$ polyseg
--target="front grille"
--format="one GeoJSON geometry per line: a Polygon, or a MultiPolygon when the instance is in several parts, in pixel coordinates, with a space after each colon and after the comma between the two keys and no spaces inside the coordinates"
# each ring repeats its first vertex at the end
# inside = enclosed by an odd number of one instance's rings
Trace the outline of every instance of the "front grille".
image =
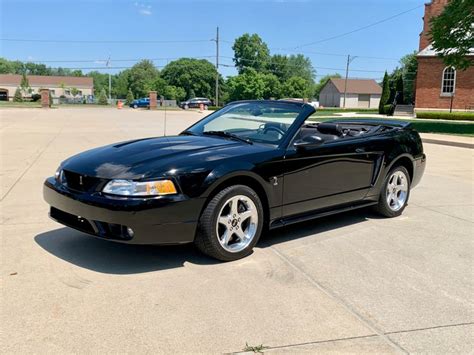
{"type": "Polygon", "coordinates": [[[71,189],[78,191],[85,192],[92,192],[97,190],[98,186],[102,181],[102,179],[79,174],[71,171],[63,170],[65,179],[66,186],[71,189]]]}
{"type": "Polygon", "coordinates": [[[50,213],[50,217],[62,224],[81,231],[90,234],[107,239],[113,239],[117,240],[128,241],[133,238],[133,234],[130,235],[125,225],[115,224],[92,220],[89,220],[83,217],[75,215],[65,212],[51,206],[50,213]]]}
{"type": "Polygon", "coordinates": [[[73,228],[77,229],[86,233],[95,234],[94,229],[89,221],[79,216],[73,215],[55,208],[51,206],[50,214],[51,218],[63,224],[73,228]]]}

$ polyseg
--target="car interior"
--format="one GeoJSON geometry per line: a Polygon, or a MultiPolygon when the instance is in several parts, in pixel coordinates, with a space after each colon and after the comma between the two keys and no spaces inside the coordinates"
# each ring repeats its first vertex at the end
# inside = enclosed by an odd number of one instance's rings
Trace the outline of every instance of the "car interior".
{"type": "Polygon", "coordinates": [[[357,137],[363,135],[385,132],[394,128],[378,125],[374,125],[351,123],[339,123],[323,122],[321,123],[311,123],[303,125],[302,127],[296,136],[294,141],[303,140],[310,136],[314,136],[318,137],[324,141],[332,141],[352,137],[357,137]]]}

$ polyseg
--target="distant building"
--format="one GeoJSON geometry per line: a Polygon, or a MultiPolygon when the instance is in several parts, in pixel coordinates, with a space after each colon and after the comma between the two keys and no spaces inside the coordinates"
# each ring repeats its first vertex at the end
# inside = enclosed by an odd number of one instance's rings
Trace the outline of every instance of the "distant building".
{"type": "MultiPolygon", "coordinates": [[[[49,89],[53,97],[65,96],[67,99],[72,97],[71,89],[76,88],[78,92],[77,96],[84,96],[93,95],[93,78],[87,77],[57,76],[50,76],[28,75],[27,76],[30,86],[32,90],[31,94],[39,93],[39,89],[49,89]]],[[[22,75],[8,74],[0,74],[0,100],[5,101],[12,100],[16,90],[20,85],[22,79],[22,75]]]]}
{"type": "MultiPolygon", "coordinates": [[[[345,108],[377,108],[381,97],[382,89],[375,80],[371,79],[347,79],[346,101],[345,108]]],[[[331,78],[320,92],[319,101],[320,106],[327,107],[344,107],[345,79],[331,78]]]]}
{"type": "MultiPolygon", "coordinates": [[[[452,103],[452,108],[456,110],[474,110],[474,66],[463,71],[450,67],[446,66],[431,45],[429,33],[430,29],[430,20],[434,17],[439,16],[443,11],[449,0],[433,0],[425,5],[425,11],[423,19],[423,30],[420,35],[419,48],[419,52],[417,56],[418,63],[418,67],[416,83],[416,89],[415,110],[449,110],[452,103]]],[[[471,56],[474,56],[474,48],[471,52],[471,56]]]]}

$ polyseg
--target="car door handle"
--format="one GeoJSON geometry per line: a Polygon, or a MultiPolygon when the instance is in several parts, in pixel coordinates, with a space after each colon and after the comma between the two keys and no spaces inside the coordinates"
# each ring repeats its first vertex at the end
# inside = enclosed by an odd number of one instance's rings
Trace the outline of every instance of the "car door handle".
{"type": "Polygon", "coordinates": [[[365,148],[356,148],[355,151],[357,153],[364,153],[365,152],[365,148]]]}

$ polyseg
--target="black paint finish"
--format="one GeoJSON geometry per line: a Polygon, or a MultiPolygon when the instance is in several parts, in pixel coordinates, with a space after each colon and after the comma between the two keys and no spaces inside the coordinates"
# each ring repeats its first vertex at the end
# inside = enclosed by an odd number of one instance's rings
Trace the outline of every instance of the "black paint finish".
{"type": "MultiPolygon", "coordinates": [[[[173,244],[193,241],[200,214],[208,199],[225,186],[238,183],[247,184],[257,191],[264,202],[270,228],[374,203],[378,199],[383,179],[394,164],[404,164],[410,173],[413,187],[420,181],[425,165],[425,157],[420,137],[408,124],[389,121],[361,120],[334,120],[343,127],[372,127],[376,130],[356,136],[347,136],[325,141],[322,145],[301,149],[294,146],[305,120],[314,112],[314,108],[306,104],[285,102],[286,105],[294,105],[301,111],[278,146],[258,143],[249,144],[216,136],[186,135],[139,139],[96,148],[69,158],[61,164],[63,170],[74,179],[80,175],[84,185],[64,186],[53,178],[48,178],[44,185],[44,199],[55,209],[82,219],[93,226],[82,230],[96,236],[128,243],[151,244],[173,244]],[[160,178],[173,179],[179,194],[149,198],[109,196],[100,191],[110,179],[155,180],[160,178]],[[134,231],[133,239],[111,238],[100,226],[115,228],[131,227],[134,231]]],[[[79,229],[77,223],[71,223],[70,218],[56,219],[61,223],[79,229]]],[[[273,101],[258,101],[271,108],[282,103],[273,101]]],[[[51,217],[64,215],[59,212],[51,217]]]]}

